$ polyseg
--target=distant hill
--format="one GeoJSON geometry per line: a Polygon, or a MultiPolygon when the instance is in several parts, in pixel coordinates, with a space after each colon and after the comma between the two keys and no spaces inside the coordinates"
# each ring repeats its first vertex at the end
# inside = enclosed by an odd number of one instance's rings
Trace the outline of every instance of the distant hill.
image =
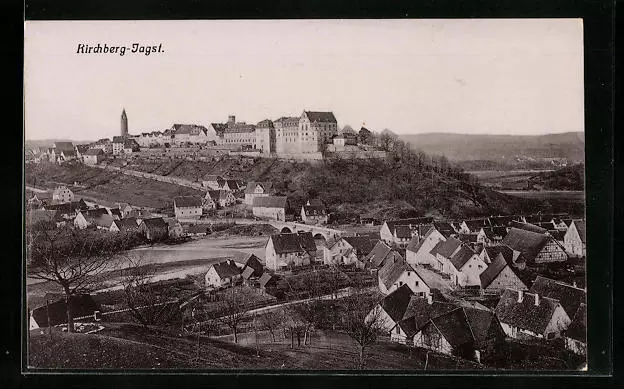
{"type": "Polygon", "coordinates": [[[400,138],[409,143],[412,148],[421,150],[429,154],[445,155],[448,159],[456,161],[467,161],[480,160],[503,161],[531,158],[566,158],[572,162],[584,162],[584,132],[568,132],[568,133],[539,135],[533,136],[509,135],[477,135],[446,133],[430,133],[407,135],[400,135],[400,138]]]}
{"type": "Polygon", "coordinates": [[[576,165],[569,166],[550,172],[544,172],[533,176],[529,179],[530,185],[538,185],[545,190],[557,190],[580,191],[584,190],[584,164],[574,164],[576,165]]]}
{"type": "Polygon", "coordinates": [[[81,140],[59,139],[51,139],[35,140],[31,140],[25,139],[25,147],[52,147],[55,142],[73,142],[74,145],[79,144],[86,144],[94,142],[90,140],[81,140]]]}

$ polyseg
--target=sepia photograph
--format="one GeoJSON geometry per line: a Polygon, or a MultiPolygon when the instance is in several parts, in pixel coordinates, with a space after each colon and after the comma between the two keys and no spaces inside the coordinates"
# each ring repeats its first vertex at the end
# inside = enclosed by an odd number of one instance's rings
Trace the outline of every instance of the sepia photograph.
{"type": "Polygon", "coordinates": [[[26,21],[24,25],[24,302],[25,371],[126,371],[340,372],[587,372],[587,308],[585,184],[585,112],[583,19],[423,19],[26,21]]]}

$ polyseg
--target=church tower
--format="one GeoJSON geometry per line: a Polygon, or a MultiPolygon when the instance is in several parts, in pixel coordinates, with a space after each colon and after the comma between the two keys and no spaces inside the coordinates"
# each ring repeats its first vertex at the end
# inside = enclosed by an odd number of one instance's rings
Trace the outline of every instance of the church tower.
{"type": "Polygon", "coordinates": [[[122,110],[121,119],[121,136],[124,137],[128,135],[128,121],[125,109],[122,110]]]}

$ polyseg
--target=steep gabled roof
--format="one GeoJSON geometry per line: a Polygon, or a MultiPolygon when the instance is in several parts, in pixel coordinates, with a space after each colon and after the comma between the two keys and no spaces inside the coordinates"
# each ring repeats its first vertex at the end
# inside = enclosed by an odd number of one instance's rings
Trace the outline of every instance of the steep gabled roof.
{"type": "Polygon", "coordinates": [[[450,261],[455,267],[459,272],[463,266],[467,263],[470,258],[475,255],[475,252],[466,246],[462,246],[455,254],[451,256],[450,261]]]}
{"type": "Polygon", "coordinates": [[[394,219],[385,221],[385,222],[389,229],[392,234],[397,226],[412,226],[414,227],[425,224],[430,224],[434,221],[432,217],[418,217],[420,218],[398,219],[394,219]]]}
{"type": "Polygon", "coordinates": [[[556,309],[560,305],[559,301],[548,297],[539,296],[539,305],[535,306],[535,294],[524,292],[523,301],[518,303],[519,292],[511,289],[506,289],[500,299],[496,307],[495,312],[500,322],[522,329],[531,331],[537,334],[543,334],[548,325],[551,320],[556,309]]]}
{"type": "MultiPolygon", "coordinates": [[[[517,271],[513,266],[509,266],[511,262],[511,258],[508,260],[506,260],[503,254],[500,252],[493,257],[492,262],[483,273],[480,274],[481,287],[485,289],[491,284],[508,265],[511,271],[518,276],[517,271]]],[[[517,278],[521,279],[520,277],[517,278]]]]}
{"type": "Polygon", "coordinates": [[[154,217],[156,218],[143,219],[142,223],[149,229],[168,229],[168,225],[164,220],[162,217],[154,217]]]}
{"type": "Polygon", "coordinates": [[[326,215],[326,210],[324,206],[307,205],[303,205],[302,207],[305,214],[305,215],[310,216],[321,216],[326,215]]]}
{"type": "Polygon", "coordinates": [[[253,270],[252,275],[256,276],[258,277],[262,275],[263,271],[263,266],[258,257],[253,254],[249,254],[243,263],[244,263],[245,268],[249,268],[253,270]]]}
{"type": "Polygon", "coordinates": [[[260,278],[259,281],[260,287],[264,288],[265,287],[269,286],[276,283],[277,279],[277,277],[266,272],[264,272],[260,278]]]}
{"type": "Polygon", "coordinates": [[[411,228],[408,226],[401,225],[397,225],[394,230],[393,233],[397,238],[402,239],[408,239],[412,237],[411,228]]]}
{"type": "Polygon", "coordinates": [[[243,279],[248,280],[254,273],[254,269],[250,267],[245,267],[242,272],[241,274],[243,279]]]}
{"type": "Polygon", "coordinates": [[[586,343],[587,331],[587,325],[586,318],[587,314],[586,305],[584,304],[580,304],[575,314],[571,323],[566,331],[565,335],[570,338],[581,342],[586,343]]]}
{"type": "Polygon", "coordinates": [[[85,155],[94,156],[103,155],[104,153],[104,151],[103,150],[99,148],[94,148],[96,149],[89,149],[83,154],[85,155]]]}
{"type": "Polygon", "coordinates": [[[26,225],[32,225],[41,222],[45,221],[52,222],[59,222],[63,220],[63,219],[59,211],[55,210],[48,210],[39,209],[35,210],[29,210],[26,215],[26,225]]]}
{"type": "Polygon", "coordinates": [[[261,181],[263,182],[255,181],[251,181],[249,182],[248,182],[245,189],[245,193],[247,194],[251,194],[255,193],[255,188],[259,185],[263,188],[264,192],[268,192],[272,190],[273,186],[272,182],[268,181],[261,181]]]}
{"type": "Polygon", "coordinates": [[[240,270],[232,260],[228,260],[212,265],[212,266],[217,274],[221,279],[225,278],[229,278],[240,274],[241,272],[240,270]]]}
{"type": "Polygon", "coordinates": [[[475,342],[470,324],[462,307],[449,312],[433,318],[429,321],[435,325],[435,326],[447,342],[454,348],[465,346],[473,346],[475,342]]]}
{"type": "Polygon", "coordinates": [[[73,142],[61,141],[57,142],[54,142],[54,148],[55,148],[57,152],[64,151],[74,150],[74,147],[73,142]]]}
{"type": "Polygon", "coordinates": [[[174,198],[174,203],[175,207],[201,207],[202,205],[202,198],[198,196],[180,196],[174,198]]]}
{"type": "Polygon", "coordinates": [[[311,122],[331,122],[336,123],[337,121],[333,113],[334,112],[329,112],[309,111],[304,111],[305,114],[310,121],[311,122]]]}
{"type": "Polygon", "coordinates": [[[568,315],[572,318],[578,309],[578,307],[586,302],[586,294],[585,290],[573,286],[560,281],[553,280],[542,276],[538,276],[529,290],[532,293],[536,293],[542,296],[553,298],[558,300],[568,315]]]}
{"type": "Polygon", "coordinates": [[[354,236],[352,237],[347,237],[341,238],[346,242],[355,249],[358,256],[364,255],[368,255],[372,251],[374,247],[374,243],[369,237],[365,236],[354,236]]]}
{"type": "Polygon", "coordinates": [[[433,255],[439,254],[445,258],[449,258],[459,249],[462,244],[461,241],[451,237],[445,241],[441,241],[429,252],[433,255]]]}
{"type": "Polygon", "coordinates": [[[551,238],[546,235],[512,227],[501,243],[514,250],[521,252],[526,262],[532,262],[546,245],[551,238]]]}
{"type": "Polygon", "coordinates": [[[419,332],[428,321],[433,318],[451,311],[457,309],[456,304],[436,300],[434,297],[430,305],[426,297],[412,296],[403,316],[403,319],[398,323],[402,330],[406,333],[407,337],[411,339],[415,334],[419,332]]]}
{"type": "Polygon", "coordinates": [[[573,222],[578,232],[580,238],[583,243],[586,243],[586,236],[585,221],[583,220],[574,220],[573,222]]]}
{"type": "Polygon", "coordinates": [[[536,233],[540,233],[543,234],[547,232],[547,229],[541,227],[537,225],[529,223],[525,223],[513,221],[512,223],[511,221],[510,227],[524,230],[536,233]]]}
{"type": "Polygon", "coordinates": [[[262,196],[258,197],[254,197],[253,202],[253,207],[281,208],[286,210],[287,204],[287,196],[262,196]]]}
{"type": "Polygon", "coordinates": [[[503,334],[502,328],[495,315],[492,311],[488,310],[465,307],[462,307],[464,313],[470,326],[471,332],[476,346],[478,347],[482,345],[492,338],[493,335],[499,334],[503,334]]]}
{"type": "Polygon", "coordinates": [[[404,272],[409,271],[413,271],[410,265],[405,262],[401,255],[397,251],[393,251],[389,254],[383,267],[380,268],[378,274],[379,280],[384,284],[386,288],[390,288],[404,272]]]}
{"type": "Polygon", "coordinates": [[[478,232],[481,228],[486,227],[490,227],[489,220],[487,218],[481,219],[463,220],[470,231],[478,232]]]}
{"type": "Polygon", "coordinates": [[[316,251],[316,244],[312,235],[309,231],[304,233],[286,233],[271,235],[270,239],[272,240],[275,251],[278,254],[316,251]]]}
{"type": "Polygon", "coordinates": [[[392,250],[387,244],[380,240],[376,244],[374,247],[365,259],[371,263],[372,268],[378,268],[383,266],[385,259],[392,250]]]}
{"type": "Polygon", "coordinates": [[[402,285],[394,291],[383,298],[379,304],[384,311],[389,315],[392,320],[396,322],[400,321],[403,317],[406,310],[413,294],[410,288],[406,285],[402,285]]]}

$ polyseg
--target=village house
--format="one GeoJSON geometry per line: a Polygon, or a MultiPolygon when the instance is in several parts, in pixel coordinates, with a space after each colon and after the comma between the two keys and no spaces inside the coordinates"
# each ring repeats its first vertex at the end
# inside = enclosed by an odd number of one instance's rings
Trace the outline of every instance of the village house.
{"type": "Polygon", "coordinates": [[[260,218],[266,218],[279,221],[285,221],[286,210],[288,202],[286,196],[267,196],[265,197],[255,197],[253,201],[253,215],[260,218]]]}
{"type": "Polygon", "coordinates": [[[166,218],[164,219],[168,226],[168,236],[171,238],[179,238],[184,236],[184,230],[180,222],[175,218],[166,218]]]}
{"type": "Polygon", "coordinates": [[[563,243],[566,250],[572,255],[582,257],[586,256],[586,245],[585,222],[584,220],[576,220],[571,222],[569,227],[564,235],[563,243]]]}
{"type": "Polygon", "coordinates": [[[254,181],[247,183],[245,190],[245,204],[252,206],[254,198],[259,197],[265,197],[273,194],[273,186],[271,182],[257,182],[254,181]]]}
{"type": "Polygon", "coordinates": [[[110,224],[113,220],[107,208],[97,208],[93,209],[82,210],[78,212],[75,218],[73,223],[75,227],[79,229],[83,229],[87,228],[91,226],[110,229],[110,224]],[[109,216],[106,218],[102,219],[103,216],[109,216]],[[109,224],[106,227],[105,224],[109,224]],[[110,223],[109,222],[110,217],[110,223]]]}
{"type": "Polygon", "coordinates": [[[498,254],[501,254],[508,264],[515,267],[519,270],[523,270],[526,264],[521,252],[512,249],[507,246],[503,245],[499,245],[495,246],[484,247],[484,248],[479,255],[482,260],[487,264],[492,263],[498,254]]]}
{"type": "Polygon", "coordinates": [[[227,180],[226,180],[221,189],[228,191],[233,191],[231,192],[239,191],[240,189],[237,180],[229,179],[227,180]]]}
{"type": "Polygon", "coordinates": [[[305,233],[284,233],[272,235],[267,242],[265,246],[265,263],[267,268],[275,271],[295,267],[308,265],[315,261],[317,246],[311,233],[307,232],[305,233]]]}
{"type": "Polygon", "coordinates": [[[586,301],[586,294],[585,290],[561,281],[554,280],[538,275],[528,292],[535,293],[540,295],[558,300],[559,302],[570,318],[573,318],[577,311],[580,304],[584,304],[586,301]]]}
{"type": "Polygon", "coordinates": [[[120,210],[121,214],[121,218],[123,218],[128,217],[133,210],[133,208],[128,204],[123,203],[119,203],[117,208],[120,210]]]}
{"type": "Polygon", "coordinates": [[[176,219],[198,219],[201,217],[203,210],[202,198],[198,196],[180,196],[174,198],[174,211],[176,219]]]}
{"type": "Polygon", "coordinates": [[[241,269],[231,260],[227,260],[222,262],[214,264],[211,266],[205,276],[205,280],[206,288],[219,288],[234,285],[241,277],[241,269]]]}
{"type": "Polygon", "coordinates": [[[123,145],[123,153],[126,154],[132,154],[132,153],[140,151],[140,146],[135,139],[129,138],[128,138],[124,140],[123,145]]]}
{"type": "Polygon", "coordinates": [[[88,210],[89,208],[82,198],[78,201],[75,201],[63,203],[55,204],[43,204],[43,208],[47,210],[58,210],[63,217],[68,220],[76,218],[78,212],[81,211],[88,210]]]}
{"type": "Polygon", "coordinates": [[[455,284],[464,287],[469,286],[480,285],[481,283],[479,275],[486,270],[487,266],[471,248],[462,245],[460,249],[452,255],[447,263],[450,264],[447,274],[451,275],[451,278],[455,284]]]}
{"type": "Polygon", "coordinates": [[[378,278],[378,284],[380,292],[385,295],[392,292],[403,285],[407,285],[415,295],[425,295],[429,293],[430,289],[420,276],[417,271],[408,264],[399,254],[395,252],[396,254],[387,259],[385,264],[379,270],[377,274],[378,278]]]}
{"type": "Polygon", "coordinates": [[[94,225],[97,229],[109,231],[117,226],[115,224],[115,219],[110,214],[104,214],[94,219],[92,225],[94,225]]]}
{"type": "Polygon", "coordinates": [[[331,245],[328,244],[324,249],[324,264],[329,265],[335,264],[346,265],[354,264],[359,268],[365,268],[365,258],[374,249],[374,242],[369,237],[363,236],[356,236],[354,237],[345,237],[341,238],[331,245]]]}
{"type": "Polygon", "coordinates": [[[208,188],[212,190],[217,190],[222,188],[225,183],[225,179],[221,176],[217,175],[206,175],[202,181],[202,186],[208,188]]]}
{"type": "Polygon", "coordinates": [[[205,236],[210,233],[210,228],[208,225],[204,224],[187,224],[183,226],[183,230],[185,235],[188,236],[198,237],[205,236]]]}
{"type": "Polygon", "coordinates": [[[77,159],[84,162],[84,156],[86,152],[90,149],[90,146],[87,144],[82,144],[78,145],[75,145],[74,151],[75,149],[77,159]]]}
{"type": "Polygon", "coordinates": [[[373,270],[377,270],[384,266],[388,258],[399,254],[384,242],[380,240],[376,244],[371,251],[365,258],[365,263],[369,268],[373,270]]]}
{"type": "Polygon", "coordinates": [[[112,143],[109,138],[102,138],[95,142],[90,145],[91,148],[95,148],[100,149],[106,154],[110,154],[113,152],[113,148],[112,143]]]}
{"type": "Polygon", "coordinates": [[[548,340],[560,337],[562,332],[567,329],[571,322],[570,318],[559,302],[558,300],[519,290],[506,289],[503,293],[496,307],[495,312],[507,336],[513,338],[544,339],[548,340]]]}
{"type": "Polygon", "coordinates": [[[258,278],[262,275],[264,271],[264,267],[259,259],[256,255],[252,254],[248,254],[243,260],[243,270],[250,269],[252,271],[250,275],[251,278],[258,278]]]}
{"type": "Polygon", "coordinates": [[[481,243],[485,246],[490,246],[499,244],[506,235],[508,231],[506,227],[494,226],[496,227],[482,227],[477,236],[477,243],[481,243]]]}
{"type": "Polygon", "coordinates": [[[302,221],[306,224],[312,224],[316,225],[321,224],[326,224],[328,220],[328,214],[325,207],[321,205],[309,205],[309,203],[302,206],[301,211],[301,215],[302,221]]]}
{"type": "Polygon", "coordinates": [[[493,227],[501,227],[505,228],[510,227],[510,223],[513,221],[517,221],[519,222],[523,221],[522,216],[518,215],[509,215],[507,216],[491,216],[488,218],[490,226],[493,227]]]}
{"type": "Polygon", "coordinates": [[[72,149],[73,150],[62,150],[60,154],[60,160],[65,162],[77,159],[77,155],[76,150],[72,149]]]}
{"type": "MultiPolygon", "coordinates": [[[[380,239],[390,245],[406,246],[414,235],[418,235],[418,231],[417,227],[420,226],[430,224],[433,222],[433,218],[429,217],[421,217],[419,218],[388,220],[384,222],[380,230],[380,239]]],[[[422,233],[425,234],[429,227],[424,227],[422,233]]]]}
{"type": "Polygon", "coordinates": [[[93,165],[97,165],[98,164],[103,160],[104,156],[104,152],[102,149],[98,148],[91,148],[86,151],[83,156],[83,160],[85,164],[93,165]]]}
{"type": "Polygon", "coordinates": [[[139,233],[140,231],[139,224],[136,218],[132,217],[129,217],[118,220],[115,220],[109,231],[113,232],[132,233],[139,233]]]}
{"type": "Polygon", "coordinates": [[[437,261],[435,255],[431,255],[431,251],[439,242],[447,240],[445,237],[437,228],[433,227],[422,237],[414,236],[406,248],[406,261],[412,265],[428,265],[435,267],[437,261]]]}
{"type": "Polygon", "coordinates": [[[423,348],[451,356],[455,356],[480,362],[483,355],[493,353],[497,345],[504,341],[505,334],[496,316],[491,311],[463,307],[459,307],[453,310],[431,318],[422,327],[414,337],[413,346],[423,348]]]}
{"type": "Polygon", "coordinates": [[[462,246],[462,242],[457,239],[451,237],[446,240],[438,242],[429,253],[435,257],[435,261],[432,266],[435,269],[448,275],[453,275],[454,272],[450,263],[450,259],[454,254],[460,250],[462,246]]]}
{"type": "Polygon", "coordinates": [[[209,207],[211,202],[217,207],[221,208],[228,207],[236,203],[236,199],[232,191],[221,189],[217,190],[208,190],[204,198],[207,202],[209,207]]]}
{"type": "Polygon", "coordinates": [[[515,267],[510,265],[501,252],[499,252],[494,258],[484,272],[479,275],[481,288],[484,292],[497,294],[502,293],[505,289],[522,290],[526,289],[527,287],[520,277],[518,271],[515,267]]]}
{"type": "Polygon", "coordinates": [[[73,193],[70,189],[65,186],[59,186],[53,191],[52,196],[52,200],[59,203],[65,203],[72,202],[74,198],[74,194],[73,193]]]}
{"type": "Polygon", "coordinates": [[[574,353],[580,355],[586,355],[587,349],[587,344],[586,340],[587,336],[587,326],[586,319],[587,313],[585,304],[580,304],[567,330],[565,331],[564,336],[565,348],[574,353]]]}
{"type": "Polygon", "coordinates": [[[174,138],[174,143],[178,145],[187,144],[201,145],[216,140],[216,133],[208,129],[203,125],[189,124],[173,124],[171,128],[174,138]]]}
{"type": "Polygon", "coordinates": [[[399,321],[403,319],[405,313],[411,300],[414,295],[408,285],[402,285],[387,295],[377,304],[373,307],[367,317],[367,321],[374,317],[378,317],[381,324],[384,330],[389,333],[394,329],[399,321]]]}
{"type": "Polygon", "coordinates": [[[209,193],[202,198],[202,207],[203,211],[208,211],[213,210],[217,208],[217,204],[215,202],[210,196],[209,193]]]}
{"type": "Polygon", "coordinates": [[[554,239],[551,236],[512,227],[501,243],[506,246],[521,253],[527,265],[539,265],[545,263],[559,262],[566,261],[568,257],[563,247],[554,239]]]}
{"type": "Polygon", "coordinates": [[[123,153],[124,151],[125,137],[121,136],[114,136],[112,142],[111,141],[112,149],[112,154],[115,155],[119,155],[123,153]]]}
{"type": "Polygon", "coordinates": [[[274,275],[271,274],[265,271],[259,279],[258,282],[260,289],[263,293],[270,293],[273,289],[277,287],[278,276],[274,275]]]}
{"type": "Polygon", "coordinates": [[[162,217],[156,217],[154,218],[142,219],[139,227],[141,232],[147,240],[152,241],[158,241],[167,238],[169,233],[169,227],[162,217]]]}

